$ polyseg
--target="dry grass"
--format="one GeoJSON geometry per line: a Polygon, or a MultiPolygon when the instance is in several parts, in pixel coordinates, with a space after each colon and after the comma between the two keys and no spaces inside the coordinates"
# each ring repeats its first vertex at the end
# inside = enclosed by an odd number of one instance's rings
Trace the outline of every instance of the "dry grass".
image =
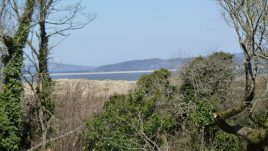
{"type": "MultiPolygon", "coordinates": [[[[56,80],[55,90],[53,96],[56,105],[55,114],[55,118],[53,121],[54,134],[54,138],[65,134],[83,125],[85,120],[89,118],[102,111],[104,103],[109,100],[109,97],[114,94],[126,94],[131,90],[135,88],[136,82],[134,81],[119,81],[105,80],[101,81],[80,79],[75,80],[65,79],[56,80]]],[[[82,136],[83,128],[82,128],[67,136],[52,142],[52,151],[71,151],[82,150],[83,142],[82,136]]],[[[34,100],[33,93],[25,83],[25,99],[29,101],[30,100],[34,100]]]]}
{"type": "MultiPolygon", "coordinates": [[[[135,87],[135,82],[127,81],[116,81],[106,80],[102,81],[90,80],[69,80],[64,79],[56,81],[56,93],[55,97],[56,103],[56,111],[55,115],[62,121],[61,124],[57,123],[58,129],[58,135],[63,134],[82,125],[85,120],[93,116],[101,111],[105,102],[108,100],[111,95],[115,94],[126,94],[130,90],[135,87]]],[[[62,150],[63,151],[77,150],[81,150],[83,145],[83,141],[82,137],[83,128],[81,130],[69,136],[59,140],[55,142],[53,146],[53,150],[58,151],[62,150]]]]}
{"type": "Polygon", "coordinates": [[[135,81],[122,81],[104,80],[95,80],[77,79],[78,80],[72,79],[63,79],[59,80],[56,80],[56,89],[59,90],[58,92],[65,89],[67,85],[67,87],[73,88],[78,84],[86,89],[84,90],[94,92],[95,95],[101,95],[99,96],[106,95],[110,95],[116,93],[120,94],[124,94],[128,92],[129,90],[134,88],[136,83],[135,81]]]}

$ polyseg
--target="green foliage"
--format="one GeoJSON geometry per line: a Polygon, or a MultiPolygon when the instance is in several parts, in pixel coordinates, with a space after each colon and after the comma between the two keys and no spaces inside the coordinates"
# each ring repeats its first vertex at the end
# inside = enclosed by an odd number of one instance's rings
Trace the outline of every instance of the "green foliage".
{"type": "Polygon", "coordinates": [[[216,109],[220,107],[225,100],[231,83],[234,77],[234,64],[231,55],[220,52],[207,57],[198,57],[188,64],[182,71],[181,76],[182,84],[179,90],[171,84],[169,79],[172,75],[169,71],[162,69],[151,74],[143,76],[137,83],[137,88],[132,92],[127,95],[115,95],[104,106],[105,111],[95,118],[87,122],[87,132],[86,134],[87,142],[86,150],[141,150],[142,147],[148,150],[154,150],[158,147],[162,149],[165,143],[169,144],[171,148],[177,149],[176,146],[182,146],[186,144],[191,144],[191,150],[226,150],[235,151],[242,148],[243,144],[238,137],[225,133],[220,130],[216,127],[212,116],[216,109]],[[163,133],[167,139],[163,140],[163,133]]]}
{"type": "Polygon", "coordinates": [[[139,150],[141,146],[153,150],[158,146],[160,146],[163,142],[160,137],[161,133],[169,133],[173,131],[177,123],[171,114],[162,114],[159,112],[157,104],[161,101],[168,101],[174,93],[169,91],[176,89],[170,85],[169,80],[171,73],[164,68],[149,75],[145,75],[138,81],[138,85],[135,91],[127,95],[116,95],[111,97],[110,101],[105,104],[105,111],[93,120],[89,120],[87,124],[87,131],[86,135],[88,142],[86,149],[89,150],[139,150]]]}
{"type": "Polygon", "coordinates": [[[30,27],[33,10],[34,10],[35,0],[27,0],[26,5],[23,16],[19,23],[19,27],[14,37],[10,38],[9,44],[7,45],[9,54],[9,59],[7,65],[3,71],[3,78],[4,83],[3,87],[3,91],[0,96],[1,113],[0,118],[1,127],[0,140],[0,146],[1,150],[15,151],[19,149],[21,139],[20,126],[22,120],[21,118],[22,114],[21,101],[21,97],[23,93],[23,89],[21,80],[23,64],[23,49],[25,45],[28,35],[30,27]]]}
{"type": "MultiPolygon", "coordinates": [[[[206,150],[210,150],[225,151],[225,150],[232,151],[237,151],[244,150],[245,144],[241,141],[239,137],[226,133],[218,128],[214,125],[214,120],[212,116],[216,109],[215,104],[211,103],[207,101],[203,100],[204,101],[197,102],[196,105],[196,109],[189,113],[190,123],[193,123],[194,126],[190,128],[195,132],[192,135],[192,137],[196,137],[199,135],[198,132],[203,131],[202,135],[204,136],[199,136],[204,139],[205,143],[205,146],[206,150]]],[[[204,145],[204,144],[200,144],[196,138],[192,138],[194,139],[192,140],[196,142],[193,145],[194,150],[199,150],[201,145],[204,145]]]]}
{"type": "Polygon", "coordinates": [[[149,96],[158,93],[164,92],[164,95],[167,96],[172,96],[175,91],[175,87],[172,87],[170,84],[169,80],[166,80],[170,78],[171,76],[171,72],[165,69],[160,69],[162,70],[155,71],[154,74],[146,75],[142,76],[140,80],[137,83],[138,86],[140,90],[144,91],[145,94],[149,96]]]}
{"type": "Polygon", "coordinates": [[[215,135],[215,139],[214,142],[216,150],[221,151],[227,151],[225,150],[232,151],[241,151],[245,150],[245,146],[246,146],[245,142],[242,142],[237,136],[229,134],[221,130],[218,130],[215,135]]]}
{"type": "Polygon", "coordinates": [[[45,108],[44,114],[44,120],[46,120],[45,124],[48,121],[54,113],[55,108],[55,104],[52,98],[51,94],[53,93],[55,84],[51,79],[47,72],[45,75],[46,76],[40,76],[43,77],[39,79],[41,83],[39,84],[43,87],[42,88],[38,88],[37,92],[38,98],[38,99],[41,103],[41,106],[45,108]]]}
{"type": "Polygon", "coordinates": [[[228,88],[232,82],[235,75],[234,72],[234,67],[233,56],[227,53],[221,52],[217,52],[206,58],[204,57],[198,57],[193,60],[183,68],[180,76],[182,81],[182,85],[180,88],[180,92],[185,96],[185,100],[192,101],[197,100],[208,99],[215,96],[216,100],[223,101],[226,99],[226,95],[228,91],[228,88]]]}
{"type": "Polygon", "coordinates": [[[201,147],[204,150],[230,150],[237,151],[241,146],[241,142],[238,137],[223,132],[216,127],[214,123],[213,114],[215,111],[223,105],[227,95],[230,91],[230,85],[233,81],[235,75],[234,70],[233,56],[229,54],[221,52],[217,52],[207,57],[198,57],[192,61],[184,67],[181,73],[182,84],[180,88],[180,91],[185,101],[194,103],[195,108],[188,113],[189,122],[193,124],[190,128],[192,133],[191,135],[193,143],[193,150],[200,150],[201,147]],[[228,143],[225,141],[232,141],[228,143]]]}
{"type": "Polygon", "coordinates": [[[202,127],[208,126],[214,123],[214,120],[212,116],[215,111],[215,105],[211,104],[213,103],[209,103],[206,101],[201,101],[196,103],[196,109],[193,111],[189,113],[189,117],[192,122],[197,125],[197,126],[202,127]]]}
{"type": "Polygon", "coordinates": [[[15,127],[11,126],[10,121],[7,116],[5,112],[4,106],[1,103],[0,106],[0,139],[0,149],[1,151],[10,150],[18,150],[19,146],[20,145],[16,143],[16,144],[13,142],[17,142],[19,141],[19,137],[18,139],[16,132],[17,131],[19,130],[15,127]],[[6,137],[7,136],[9,137],[6,137]]]}

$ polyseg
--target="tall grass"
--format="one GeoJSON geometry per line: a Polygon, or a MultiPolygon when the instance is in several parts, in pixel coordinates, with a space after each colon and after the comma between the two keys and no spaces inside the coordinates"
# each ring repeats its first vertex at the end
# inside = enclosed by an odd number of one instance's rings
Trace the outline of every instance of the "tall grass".
{"type": "MultiPolygon", "coordinates": [[[[55,102],[56,107],[54,117],[52,121],[53,129],[53,137],[51,138],[56,138],[62,136],[65,136],[57,140],[50,142],[51,151],[75,151],[82,150],[83,142],[83,136],[82,138],[84,120],[85,120],[101,112],[103,107],[104,103],[109,100],[109,97],[114,94],[126,94],[136,86],[136,82],[132,81],[117,81],[105,80],[101,81],[91,80],[77,80],[63,79],[61,80],[56,80],[55,92],[52,95],[55,102]]],[[[29,113],[29,107],[28,105],[34,103],[34,94],[29,87],[25,86],[25,95],[26,113],[29,113]]],[[[38,144],[38,138],[32,138],[32,144],[38,144]]]]}

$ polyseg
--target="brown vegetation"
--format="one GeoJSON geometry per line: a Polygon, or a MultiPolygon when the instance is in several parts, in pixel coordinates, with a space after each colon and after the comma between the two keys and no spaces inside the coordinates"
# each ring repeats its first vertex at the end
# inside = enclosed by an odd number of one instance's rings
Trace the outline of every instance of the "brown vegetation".
{"type": "MultiPolygon", "coordinates": [[[[55,93],[52,95],[55,102],[55,112],[51,121],[53,129],[53,140],[49,140],[48,144],[52,146],[51,150],[60,151],[72,150],[74,151],[78,150],[82,150],[83,142],[82,136],[84,121],[85,120],[93,116],[97,113],[101,112],[104,104],[109,98],[112,94],[126,94],[135,87],[136,83],[135,81],[116,81],[106,80],[102,81],[90,80],[74,80],[60,79],[62,80],[56,80],[55,93]]],[[[32,92],[26,84],[25,86],[25,99],[28,103],[26,104],[33,104],[28,101],[33,101],[34,97],[32,92]]],[[[32,146],[38,145],[39,140],[37,138],[33,138],[32,146]]]]}

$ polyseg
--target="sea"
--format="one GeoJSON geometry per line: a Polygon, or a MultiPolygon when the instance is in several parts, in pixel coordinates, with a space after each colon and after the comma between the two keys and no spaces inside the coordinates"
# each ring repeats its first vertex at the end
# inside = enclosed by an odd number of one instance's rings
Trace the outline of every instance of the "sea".
{"type": "Polygon", "coordinates": [[[139,79],[144,75],[152,73],[153,71],[149,70],[151,71],[131,71],[113,72],[97,72],[79,73],[52,73],[51,75],[52,79],[83,79],[100,80],[122,80],[131,81],[135,81],[139,79]]]}

